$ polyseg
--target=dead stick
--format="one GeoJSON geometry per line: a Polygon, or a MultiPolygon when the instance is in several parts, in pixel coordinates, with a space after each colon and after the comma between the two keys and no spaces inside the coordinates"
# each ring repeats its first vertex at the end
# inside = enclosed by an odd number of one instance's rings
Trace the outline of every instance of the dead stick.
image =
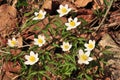
{"type": "Polygon", "coordinates": [[[99,31],[105,20],[110,9],[112,5],[113,1],[114,0],[111,0],[110,3],[110,5],[109,5],[107,10],[100,24],[99,25],[97,30],[96,31],[96,32],[99,31]]]}

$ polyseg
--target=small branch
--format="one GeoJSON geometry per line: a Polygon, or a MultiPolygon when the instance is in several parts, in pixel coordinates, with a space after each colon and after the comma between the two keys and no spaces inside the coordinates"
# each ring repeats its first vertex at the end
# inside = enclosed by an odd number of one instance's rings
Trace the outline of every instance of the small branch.
{"type": "Polygon", "coordinates": [[[15,7],[17,2],[18,2],[18,0],[14,0],[12,6],[15,7]]]}
{"type": "Polygon", "coordinates": [[[0,50],[0,53],[5,53],[10,54],[10,52],[7,52],[0,50]]]}
{"type": "Polygon", "coordinates": [[[95,31],[99,31],[105,20],[110,9],[114,0],[111,0],[110,3],[110,5],[109,5],[107,10],[104,16],[104,17],[99,25],[97,30],[95,31]]]}
{"type": "MultiPolygon", "coordinates": [[[[120,25],[120,22],[113,22],[115,23],[106,24],[101,26],[101,28],[110,28],[120,25]]],[[[98,30],[99,26],[98,27],[94,27],[90,29],[92,30],[98,30]]]]}

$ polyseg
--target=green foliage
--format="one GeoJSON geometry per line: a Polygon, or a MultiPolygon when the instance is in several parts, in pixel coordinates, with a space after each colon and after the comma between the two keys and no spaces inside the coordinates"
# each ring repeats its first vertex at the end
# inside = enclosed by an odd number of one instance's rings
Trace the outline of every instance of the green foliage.
{"type": "Polygon", "coordinates": [[[27,0],[18,0],[16,7],[19,8],[23,6],[28,6],[27,0]]]}
{"type": "MultiPolygon", "coordinates": [[[[68,31],[67,32],[66,27],[62,21],[58,16],[53,17],[55,18],[50,18],[48,15],[49,21],[49,23],[45,25],[45,28],[41,31],[38,33],[43,34],[44,34],[46,38],[46,45],[41,48],[35,45],[32,46],[25,51],[23,51],[16,56],[13,56],[10,54],[3,55],[3,57],[5,57],[9,60],[15,61],[19,61],[22,67],[19,78],[21,79],[19,80],[31,80],[35,79],[40,80],[44,77],[48,80],[51,80],[51,77],[55,76],[57,80],[58,79],[60,78],[62,80],[72,79],[73,78],[77,80],[82,80],[84,79],[89,80],[93,80],[93,77],[96,77],[96,75],[99,75],[99,72],[103,72],[103,68],[101,68],[99,61],[105,61],[100,58],[98,58],[98,60],[92,62],[88,65],[81,65],[77,63],[78,58],[77,57],[79,48],[80,49],[84,49],[84,45],[86,41],[86,39],[79,37],[78,38],[79,34],[76,34],[77,31],[77,33],[85,31],[85,29],[83,29],[84,26],[88,24],[84,19],[79,19],[82,23],[76,30],[76,32],[72,31],[68,31]],[[28,54],[30,51],[34,51],[34,52],[38,53],[39,60],[36,64],[32,65],[25,65],[24,62],[25,61],[24,56],[28,54]],[[65,51],[67,52],[62,51],[60,46],[63,41],[67,41],[71,43],[72,45],[72,49],[71,47],[70,51],[65,51]],[[92,68],[96,66],[98,66],[98,68],[99,69],[95,70],[92,68]],[[55,28],[53,28],[52,24],[53,26],[54,24],[55,28]],[[76,76],[73,76],[74,75],[76,76]]],[[[39,21],[34,21],[32,20],[33,16],[32,15],[21,27],[21,31],[41,21],[37,20],[39,21]]],[[[18,1],[17,7],[23,6],[27,6],[27,2],[25,1],[19,0],[21,1],[18,1]]],[[[95,12],[96,15],[101,16],[104,14],[99,11],[99,10],[95,12]]],[[[28,13],[27,13],[23,16],[29,16],[34,13],[32,12],[28,13]]],[[[41,29],[37,26],[35,26],[33,30],[34,31],[41,29]]],[[[10,52],[10,48],[6,48],[5,52],[6,51],[10,52]]],[[[95,52],[94,54],[93,52],[92,56],[96,56],[95,52]]],[[[77,14],[73,14],[74,17],[77,14]]],[[[36,34],[35,37],[37,36],[36,34]]]]}

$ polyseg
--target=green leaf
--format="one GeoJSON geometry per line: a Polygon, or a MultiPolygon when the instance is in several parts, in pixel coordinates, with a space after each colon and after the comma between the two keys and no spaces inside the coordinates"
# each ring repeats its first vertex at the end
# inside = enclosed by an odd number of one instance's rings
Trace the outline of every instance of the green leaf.
{"type": "Polygon", "coordinates": [[[18,8],[24,6],[28,6],[27,0],[18,0],[16,7],[18,8]]]}
{"type": "Polygon", "coordinates": [[[108,6],[110,5],[110,2],[106,0],[103,0],[105,5],[108,6]]]}
{"type": "Polygon", "coordinates": [[[85,75],[86,79],[89,80],[93,80],[91,77],[86,74],[85,75]]]}

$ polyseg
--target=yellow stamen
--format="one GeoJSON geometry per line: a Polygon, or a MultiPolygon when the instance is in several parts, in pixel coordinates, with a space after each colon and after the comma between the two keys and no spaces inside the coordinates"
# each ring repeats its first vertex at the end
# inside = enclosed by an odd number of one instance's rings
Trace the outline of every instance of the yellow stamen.
{"type": "Polygon", "coordinates": [[[38,18],[42,18],[43,16],[40,12],[38,15],[38,18]]]}
{"type": "Polygon", "coordinates": [[[29,59],[32,63],[33,62],[35,61],[35,57],[34,56],[30,56],[29,59]]]}
{"type": "Polygon", "coordinates": [[[43,40],[42,39],[38,39],[38,43],[41,44],[43,43],[43,40]]]}
{"type": "Polygon", "coordinates": [[[73,21],[71,21],[70,24],[73,28],[75,26],[75,22],[73,21]]]}
{"type": "Polygon", "coordinates": [[[67,49],[70,47],[67,45],[65,45],[64,48],[67,49]]]}
{"type": "Polygon", "coordinates": [[[12,39],[11,43],[12,45],[16,45],[16,41],[13,41],[12,39]]]}
{"type": "Polygon", "coordinates": [[[81,60],[86,61],[88,58],[88,56],[84,54],[83,53],[80,57],[81,60]]]}
{"type": "Polygon", "coordinates": [[[66,8],[62,8],[61,11],[62,13],[66,13],[67,11],[67,9],[66,8]]]}
{"type": "Polygon", "coordinates": [[[93,44],[91,43],[89,43],[88,46],[91,50],[93,48],[93,44]]]}

